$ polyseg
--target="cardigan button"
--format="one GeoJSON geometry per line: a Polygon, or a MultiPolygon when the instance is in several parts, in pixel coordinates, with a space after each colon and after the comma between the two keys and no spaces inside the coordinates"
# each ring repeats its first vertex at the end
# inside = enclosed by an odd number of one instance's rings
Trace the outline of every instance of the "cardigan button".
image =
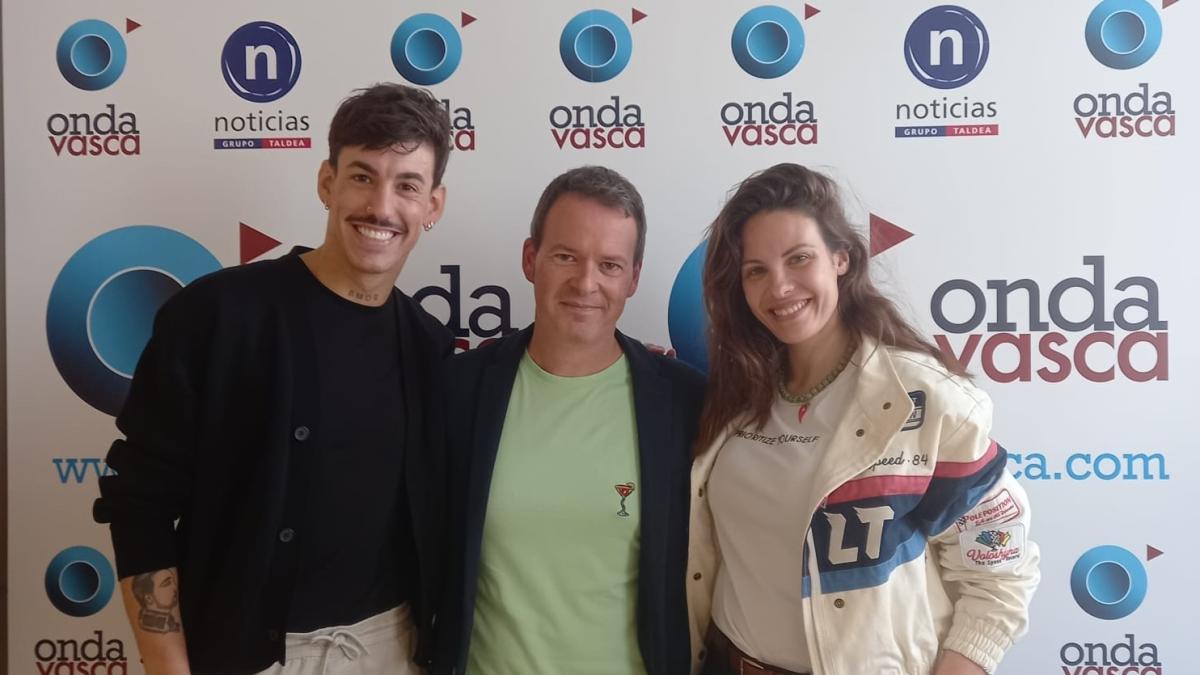
{"type": "Polygon", "coordinates": [[[856,436],[862,438],[865,434],[865,430],[861,428],[860,428],[855,431],[856,436]]]}
{"type": "Polygon", "coordinates": [[[693,575],[693,579],[695,580],[699,580],[702,578],[702,574],[698,572],[693,575]]]}
{"type": "Polygon", "coordinates": [[[293,435],[296,440],[302,442],[308,439],[310,435],[310,429],[306,426],[298,426],[294,431],[293,435]]]}
{"type": "Polygon", "coordinates": [[[842,598],[838,598],[834,600],[834,604],[835,608],[841,609],[845,606],[845,602],[842,598]]]}
{"type": "Polygon", "coordinates": [[[291,528],[285,528],[280,531],[278,536],[279,540],[284,543],[288,543],[292,541],[295,536],[295,531],[291,528]]]}
{"type": "Polygon", "coordinates": [[[892,403],[890,402],[885,402],[882,406],[884,410],[888,410],[892,407],[892,403]]]}
{"type": "Polygon", "coordinates": [[[698,491],[698,494],[699,498],[703,498],[705,493],[705,491],[704,487],[700,487],[698,491]]]}

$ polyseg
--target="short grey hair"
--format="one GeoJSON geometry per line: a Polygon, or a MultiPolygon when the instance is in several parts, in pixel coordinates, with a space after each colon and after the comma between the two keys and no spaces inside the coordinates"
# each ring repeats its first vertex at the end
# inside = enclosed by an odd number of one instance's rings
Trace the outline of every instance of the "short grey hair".
{"type": "Polygon", "coordinates": [[[564,194],[573,193],[596,201],[610,208],[622,209],[625,215],[634,219],[637,227],[637,241],[635,249],[634,264],[641,264],[645,248],[646,222],[642,197],[632,183],[614,170],[600,166],[584,166],[567,171],[551,181],[540,197],[531,222],[530,237],[536,247],[540,245],[547,215],[554,203],[564,194]]]}

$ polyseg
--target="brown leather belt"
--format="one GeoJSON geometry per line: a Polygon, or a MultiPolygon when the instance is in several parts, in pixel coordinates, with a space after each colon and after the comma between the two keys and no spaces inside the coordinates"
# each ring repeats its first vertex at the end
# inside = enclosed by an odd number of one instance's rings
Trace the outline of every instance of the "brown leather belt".
{"type": "Polygon", "coordinates": [[[744,653],[712,623],[708,632],[707,641],[709,654],[708,659],[727,664],[731,675],[809,675],[765,664],[744,653]]]}

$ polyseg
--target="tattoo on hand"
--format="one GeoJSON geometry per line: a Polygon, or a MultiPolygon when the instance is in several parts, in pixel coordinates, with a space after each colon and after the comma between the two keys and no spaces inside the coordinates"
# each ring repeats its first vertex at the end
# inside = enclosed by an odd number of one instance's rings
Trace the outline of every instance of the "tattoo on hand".
{"type": "Polygon", "coordinates": [[[140,607],[138,614],[138,625],[147,632],[162,633],[173,633],[181,631],[178,588],[176,574],[170,570],[160,570],[155,572],[147,573],[134,576],[132,582],[132,592],[140,607]]]}

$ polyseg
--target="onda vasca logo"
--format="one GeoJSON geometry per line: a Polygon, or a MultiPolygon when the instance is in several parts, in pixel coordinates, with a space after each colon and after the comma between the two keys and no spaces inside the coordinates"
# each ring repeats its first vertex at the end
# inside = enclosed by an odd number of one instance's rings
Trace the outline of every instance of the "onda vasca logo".
{"type": "MultiPolygon", "coordinates": [[[[1090,548],[1077,559],[1070,576],[1070,590],[1079,608],[1095,619],[1113,621],[1124,619],[1137,611],[1147,597],[1149,586],[1149,576],[1145,564],[1132,551],[1120,546],[1106,544],[1090,548]]],[[[1061,647],[1059,655],[1063,675],[1162,675],[1168,672],[1159,655],[1159,647],[1155,642],[1139,640],[1135,633],[1128,632],[1120,639],[1085,640],[1068,642],[1061,647]]],[[[1162,550],[1146,545],[1146,562],[1152,561],[1164,554],[1162,550]]]]}
{"type": "MultiPolygon", "coordinates": [[[[724,137],[731,146],[812,145],[818,143],[818,122],[813,102],[791,91],[785,90],[766,100],[729,101],[721,106],[720,115],[724,137]]],[[[776,6],[760,6],[743,14],[734,25],[731,38],[731,49],[734,61],[746,74],[762,80],[775,80],[791,73],[802,60],[806,44],[804,27],[799,17],[786,9],[776,6]]],[[[804,17],[807,21],[821,10],[805,4],[804,17]]]]}
{"type": "MultiPolygon", "coordinates": [[[[110,23],[96,19],[84,19],[69,25],[60,36],[56,48],[56,62],[60,73],[65,81],[79,90],[90,92],[104,90],[115,84],[124,72],[127,60],[127,46],[122,33],[110,23]]],[[[116,103],[106,102],[95,112],[56,112],[49,115],[46,125],[50,145],[57,157],[140,156],[140,136],[136,114],[119,109],[116,103]]],[[[140,28],[140,23],[126,18],[126,34],[140,28]]]]}
{"type": "MultiPolygon", "coordinates": [[[[1075,123],[1084,139],[1175,137],[1176,113],[1171,92],[1153,87],[1147,82],[1138,82],[1134,90],[1090,92],[1080,93],[1074,100],[1075,123]]],[[[1085,23],[1085,44],[1096,62],[1112,70],[1123,71],[1136,69],[1151,60],[1158,51],[1163,39],[1162,19],[1155,7],[1145,0],[1104,0],[1093,8],[1085,23]]],[[[1171,0],[1162,3],[1165,9],[1175,3],[1171,0]]]]}
{"type": "Polygon", "coordinates": [[[1003,383],[1036,379],[1053,384],[1076,376],[1092,382],[1110,382],[1119,378],[1136,382],[1168,379],[1168,322],[1160,317],[1159,285],[1148,276],[1128,276],[1109,286],[1106,277],[1106,259],[1102,256],[1083,256],[1083,265],[1091,270],[1090,278],[1070,276],[1047,288],[1032,279],[991,279],[981,284],[965,279],[951,279],[938,286],[931,299],[931,315],[941,332],[933,337],[943,352],[971,370],[977,362],[989,379],[1003,383]]]}
{"type": "MultiPolygon", "coordinates": [[[[440,84],[450,78],[457,70],[463,57],[463,41],[459,30],[445,17],[430,13],[420,13],[409,17],[399,24],[393,34],[390,46],[391,61],[398,74],[415,85],[426,87],[440,84]]],[[[454,106],[449,99],[442,99],[442,103],[450,119],[452,131],[451,148],[461,151],[474,151],[476,146],[476,131],[470,106],[454,106]]],[[[460,12],[460,25],[463,29],[478,20],[467,12],[460,12]]]]}
{"type": "MultiPolygon", "coordinates": [[[[619,76],[630,62],[634,47],[632,32],[624,20],[607,10],[591,9],[578,13],[565,24],[559,39],[559,54],[566,71],[579,80],[594,85],[605,83],[619,76]]],[[[609,93],[603,103],[563,104],[553,106],[548,114],[552,139],[558,149],[640,149],[646,146],[646,130],[641,106],[621,99],[619,94],[609,93]]],[[[635,24],[647,17],[643,12],[633,8],[631,23],[635,24]]]]}

